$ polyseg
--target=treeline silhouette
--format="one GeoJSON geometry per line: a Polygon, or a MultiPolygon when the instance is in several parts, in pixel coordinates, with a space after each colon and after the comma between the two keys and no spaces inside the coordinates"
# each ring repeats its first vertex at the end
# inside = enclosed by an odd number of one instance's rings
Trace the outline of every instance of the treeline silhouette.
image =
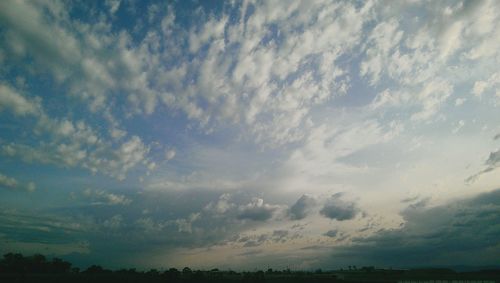
{"type": "Polygon", "coordinates": [[[222,271],[218,269],[206,270],[193,270],[188,267],[179,270],[175,268],[171,268],[163,271],[152,269],[148,271],[139,271],[134,268],[126,269],[112,270],[106,269],[98,265],[92,265],[89,267],[81,270],[77,267],[73,267],[70,262],[57,258],[53,258],[49,261],[44,255],[38,254],[30,256],[24,256],[18,253],[9,253],[4,255],[0,262],[0,282],[107,282],[142,282],[201,283],[205,282],[209,283],[216,282],[226,283],[240,282],[244,283],[271,282],[309,282],[316,283],[336,282],[336,276],[332,274],[327,274],[313,278],[313,272],[293,272],[288,269],[281,271],[276,271],[269,269],[265,272],[261,271],[249,272],[222,271]]]}
{"type": "Polygon", "coordinates": [[[38,254],[27,256],[17,253],[7,253],[0,260],[0,282],[104,282],[108,283],[119,282],[153,282],[176,283],[237,283],[283,283],[287,282],[296,283],[359,282],[387,282],[441,280],[449,281],[456,280],[468,280],[474,282],[500,282],[500,270],[496,269],[468,272],[456,272],[450,269],[439,268],[406,270],[376,269],[370,266],[358,268],[351,266],[344,270],[326,271],[319,269],[313,272],[309,271],[274,270],[247,272],[223,271],[218,269],[206,270],[196,270],[186,267],[181,270],[172,268],[161,271],[154,269],[147,271],[139,271],[133,268],[128,269],[110,270],[97,265],[92,265],[85,269],[80,270],[69,262],[58,258],[47,259],[44,255],[38,254]]]}

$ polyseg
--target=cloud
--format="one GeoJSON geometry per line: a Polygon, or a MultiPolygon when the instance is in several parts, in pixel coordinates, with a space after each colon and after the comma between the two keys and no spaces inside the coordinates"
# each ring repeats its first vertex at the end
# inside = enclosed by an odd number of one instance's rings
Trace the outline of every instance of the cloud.
{"type": "MultiPolygon", "coordinates": [[[[112,19],[104,16],[97,21],[86,22],[85,16],[76,21],[71,16],[71,11],[78,8],[81,13],[91,13],[92,7],[87,4],[39,2],[34,3],[21,1],[1,6],[0,21],[5,24],[6,30],[5,34],[6,50],[12,54],[12,61],[16,63],[31,60],[35,63],[34,67],[52,75],[58,83],[65,83],[65,93],[74,98],[78,98],[86,104],[88,110],[95,114],[99,110],[103,112],[110,118],[113,111],[108,103],[118,89],[132,94],[128,95],[131,104],[142,104],[141,108],[131,109],[130,113],[151,113],[156,104],[159,89],[152,90],[151,71],[157,72],[159,65],[153,58],[159,54],[148,51],[149,47],[157,43],[158,34],[152,33],[140,43],[140,47],[133,44],[131,35],[126,32],[111,34],[112,19]],[[29,20],[21,22],[17,20],[21,16],[28,16],[29,20]],[[140,103],[132,103],[138,99],[140,103]]],[[[121,1],[107,1],[111,14],[115,14],[120,6],[121,1]]]]}
{"type": "MultiPolygon", "coordinates": [[[[423,14],[414,9],[414,4],[407,3],[384,12],[377,9],[375,13],[384,15],[372,29],[366,30],[369,34],[361,46],[365,53],[360,66],[360,74],[369,78],[372,85],[380,85],[389,88],[376,98],[374,106],[384,101],[389,105],[396,105],[398,110],[412,113],[411,121],[417,123],[427,123],[436,116],[453,93],[459,93],[454,87],[466,81],[460,72],[450,72],[449,65],[455,62],[462,62],[467,65],[468,71],[477,70],[475,78],[469,78],[468,84],[476,82],[473,92],[477,95],[495,86],[495,76],[491,74],[492,68],[485,72],[480,71],[489,63],[477,59],[495,56],[498,52],[488,48],[497,45],[490,41],[499,33],[491,27],[498,25],[498,14],[489,9],[495,9],[498,4],[488,1],[469,3],[459,3],[452,5],[442,2],[426,8],[423,14]],[[407,17],[398,17],[401,11],[407,14],[407,17]],[[491,78],[485,80],[484,75],[491,78]],[[421,24],[415,24],[414,19],[421,24]]],[[[461,104],[465,100],[459,99],[456,104],[461,104]]],[[[383,8],[377,4],[375,8],[383,8]]]]}
{"type": "MultiPolygon", "coordinates": [[[[118,177],[120,179],[125,179],[125,174],[128,170],[146,159],[147,154],[150,150],[142,141],[138,136],[132,136],[129,140],[123,143],[115,154],[118,162],[121,166],[118,177]]],[[[110,164],[112,167],[113,163],[110,164]]]]}
{"type": "Polygon", "coordinates": [[[455,106],[459,106],[463,105],[466,101],[468,99],[464,98],[459,98],[455,99],[455,106]]]}
{"type": "Polygon", "coordinates": [[[4,107],[12,110],[16,115],[32,115],[38,120],[32,130],[33,134],[40,140],[38,147],[18,142],[2,144],[0,152],[9,157],[18,157],[27,162],[37,162],[45,164],[53,164],[58,166],[71,167],[78,166],[89,170],[94,173],[99,172],[123,180],[129,170],[140,164],[144,164],[149,168],[154,162],[147,157],[151,147],[144,144],[138,136],[133,136],[126,140],[122,141],[117,149],[113,143],[108,141],[95,129],[81,120],[75,122],[66,118],[58,119],[49,116],[41,104],[41,99],[37,98],[31,100],[7,85],[0,85],[0,111],[4,107]],[[49,141],[44,141],[47,137],[49,141]]]}
{"type": "Polygon", "coordinates": [[[110,131],[110,136],[114,139],[119,140],[127,135],[127,133],[126,131],[115,128],[111,128],[110,131]]]}
{"type": "Polygon", "coordinates": [[[290,207],[289,212],[290,218],[293,220],[299,220],[303,219],[307,216],[310,211],[312,207],[316,205],[316,199],[308,195],[303,195],[290,207]]]}
{"type": "Polygon", "coordinates": [[[42,3],[29,3],[22,1],[8,4],[0,4],[0,20],[7,28],[8,41],[11,45],[11,49],[20,56],[25,56],[28,52],[34,55],[35,60],[49,67],[49,70],[54,71],[56,77],[60,78],[71,72],[71,67],[75,65],[81,57],[82,52],[79,48],[78,41],[71,34],[68,30],[59,25],[56,21],[61,20],[61,17],[68,17],[66,13],[55,14],[64,10],[64,8],[59,9],[58,5],[45,5],[42,3]],[[42,11],[52,14],[55,19],[53,26],[50,24],[42,11]],[[18,21],[19,18],[26,16],[27,21],[18,21]]]}
{"type": "Polygon", "coordinates": [[[436,114],[440,106],[451,94],[453,90],[453,86],[449,82],[445,81],[434,80],[427,82],[425,86],[417,94],[417,98],[421,103],[421,110],[411,115],[411,120],[416,121],[426,120],[430,118],[436,114]]]}
{"type": "Polygon", "coordinates": [[[291,240],[299,238],[300,234],[296,233],[292,234],[287,230],[274,230],[270,232],[259,234],[252,234],[248,235],[244,234],[238,236],[234,241],[235,243],[242,244],[243,247],[255,247],[260,246],[264,244],[275,243],[284,243],[291,240]]]}
{"type": "Polygon", "coordinates": [[[5,188],[11,190],[20,190],[29,192],[33,192],[36,190],[36,186],[34,182],[29,182],[24,184],[20,183],[17,179],[7,176],[1,173],[0,174],[0,188],[5,188]]]}
{"type": "Polygon", "coordinates": [[[477,96],[481,96],[483,93],[496,88],[497,90],[500,85],[500,73],[496,73],[492,74],[487,80],[481,81],[477,81],[474,83],[473,90],[472,89],[473,94],[477,96]]]}
{"type": "Polygon", "coordinates": [[[192,233],[192,226],[193,222],[198,221],[200,217],[200,213],[191,213],[188,218],[184,219],[178,219],[177,218],[176,223],[178,226],[178,230],[179,232],[192,233]]]}
{"type": "Polygon", "coordinates": [[[103,190],[101,190],[86,188],[82,193],[83,197],[84,197],[90,200],[95,204],[100,205],[98,204],[113,205],[127,205],[129,204],[133,201],[123,195],[111,193],[109,193],[103,190]]]}
{"type": "Polygon", "coordinates": [[[123,223],[123,216],[119,214],[117,214],[107,219],[103,222],[103,226],[112,230],[116,230],[122,227],[123,223]]]}
{"type": "Polygon", "coordinates": [[[342,258],[356,264],[364,264],[376,262],[381,265],[404,267],[417,266],[466,264],[479,265],[490,263],[498,259],[500,230],[497,224],[500,220],[500,189],[480,194],[474,197],[451,202],[442,205],[431,207],[409,207],[400,213],[404,221],[402,228],[390,229],[384,229],[370,236],[354,238],[351,246],[337,247],[331,256],[342,258]]]}
{"type": "MultiPolygon", "coordinates": [[[[167,226],[169,224],[163,221],[156,221],[149,217],[141,217],[134,222],[135,227],[140,229],[146,233],[147,233],[149,237],[151,237],[159,233],[161,233],[167,226]]],[[[187,225],[189,225],[185,223],[180,223],[179,227],[179,231],[182,231],[182,224],[187,225]]],[[[128,232],[131,234],[133,233],[128,232]]]]}
{"type": "Polygon", "coordinates": [[[167,177],[161,178],[154,180],[147,185],[147,188],[151,190],[163,190],[161,191],[170,190],[175,191],[204,188],[202,189],[225,191],[239,189],[249,182],[246,180],[233,180],[234,178],[229,179],[225,176],[223,177],[219,177],[209,172],[194,172],[186,176],[187,175],[167,175],[167,177]]]}
{"type": "Polygon", "coordinates": [[[327,231],[324,235],[331,238],[335,238],[339,233],[338,230],[334,229],[336,230],[331,230],[327,231]]]}
{"type": "Polygon", "coordinates": [[[244,236],[239,239],[238,242],[243,243],[243,247],[255,247],[259,246],[263,244],[268,240],[269,236],[268,234],[262,234],[260,235],[244,236]]]}
{"type": "Polygon", "coordinates": [[[272,237],[273,241],[278,242],[285,242],[290,233],[288,230],[274,230],[272,234],[272,237]]]}
{"type": "Polygon", "coordinates": [[[121,2],[121,0],[106,0],[105,3],[107,7],[108,5],[109,11],[111,14],[115,14],[118,9],[119,9],[121,2]]]}
{"type": "Polygon", "coordinates": [[[361,64],[360,69],[361,75],[366,76],[364,75],[370,76],[370,80],[372,84],[376,84],[380,78],[381,72],[388,63],[390,59],[389,55],[399,43],[402,39],[403,31],[399,29],[399,24],[395,19],[391,19],[380,23],[372,30],[368,40],[368,46],[365,59],[361,64]]]}
{"type": "Polygon", "coordinates": [[[275,215],[280,206],[272,205],[253,199],[248,203],[244,202],[248,197],[244,192],[225,194],[203,190],[196,192],[191,191],[171,192],[146,191],[139,194],[133,194],[121,197],[131,201],[126,206],[110,202],[109,193],[101,190],[89,189],[80,194],[73,194],[73,199],[80,201],[83,205],[66,207],[58,212],[70,217],[88,219],[93,225],[87,234],[92,248],[100,251],[93,251],[93,255],[99,258],[105,257],[110,254],[120,258],[129,259],[130,254],[152,253],[159,248],[169,256],[181,249],[185,250],[196,249],[225,249],[231,246],[255,246],[258,239],[255,235],[267,234],[260,239],[264,243],[282,243],[297,236],[291,231],[282,228],[261,233],[259,226],[262,222],[261,213],[255,213],[255,207],[270,210],[275,215]],[[237,242],[235,235],[241,235],[242,239],[246,235],[250,237],[248,241],[237,242]],[[248,213],[243,217],[251,217],[253,221],[243,221],[251,218],[240,219],[241,213],[248,213]],[[104,245],[111,238],[114,242],[113,247],[104,245]],[[256,203],[253,212],[247,211],[252,203],[256,203]],[[132,240],[135,245],[129,245],[132,240]]]}
{"type": "Polygon", "coordinates": [[[77,253],[80,254],[89,254],[91,250],[88,242],[57,243],[35,242],[25,242],[13,240],[0,235],[0,241],[9,243],[7,245],[0,247],[0,252],[4,254],[14,251],[27,255],[30,254],[46,254],[62,256],[66,256],[77,253]]]}
{"type": "Polygon", "coordinates": [[[170,160],[174,158],[176,154],[176,151],[173,149],[169,149],[165,151],[165,160],[170,160]]]}
{"type": "Polygon", "coordinates": [[[430,203],[431,199],[430,197],[422,198],[416,197],[418,198],[416,198],[412,200],[406,202],[411,202],[411,204],[409,204],[409,208],[414,209],[424,208],[425,207],[430,203]]]}
{"type": "Polygon", "coordinates": [[[402,130],[400,125],[396,123],[383,124],[373,119],[363,121],[347,119],[338,123],[332,124],[327,123],[321,124],[311,129],[308,136],[303,145],[292,152],[286,164],[287,169],[291,170],[297,176],[305,175],[310,179],[326,178],[353,173],[360,174],[358,173],[364,169],[350,163],[345,159],[371,146],[386,143],[397,137],[402,130]]]}
{"type": "MultiPolygon", "coordinates": [[[[266,4],[249,3],[254,12],[241,16],[237,25],[230,20],[236,6],[221,14],[209,15],[199,11],[199,20],[186,33],[177,33],[175,38],[167,40],[154,30],[135,49],[131,43],[127,48],[120,47],[130,76],[122,84],[129,90],[135,90],[128,96],[135,113],[141,110],[149,114],[159,108],[162,103],[169,108],[182,111],[189,119],[196,122],[205,129],[238,123],[247,137],[262,144],[274,146],[300,140],[305,136],[300,129],[306,122],[312,108],[346,92],[348,82],[343,69],[336,62],[341,56],[340,50],[346,51],[354,46],[362,28],[365,13],[369,10],[369,5],[358,7],[349,3],[334,5],[319,2],[313,5],[293,5],[286,8],[273,7],[284,12],[271,15],[266,4]],[[320,17],[316,16],[326,11],[339,17],[320,17]],[[279,29],[280,38],[273,38],[269,33],[279,29]],[[158,64],[157,57],[165,58],[166,64],[158,64]],[[182,45],[187,41],[188,48],[182,45]],[[309,14],[304,14],[305,9],[309,14]]],[[[175,21],[175,15],[170,13],[164,17],[168,33],[186,28],[175,21]]]]}
{"type": "Polygon", "coordinates": [[[231,198],[230,194],[222,194],[219,198],[217,202],[211,202],[206,206],[205,206],[204,210],[209,211],[211,211],[217,214],[224,214],[230,210],[236,207],[236,204],[230,202],[230,198],[231,198]]]}
{"type": "MultiPolygon", "coordinates": [[[[496,14],[492,14],[494,3],[481,3],[452,7],[437,2],[434,6],[427,22],[436,21],[436,25],[430,26],[422,23],[415,28],[410,19],[422,19],[421,9],[413,9],[416,3],[404,3],[393,9],[384,9],[383,5],[369,2],[362,4],[321,2],[310,5],[300,3],[283,7],[279,4],[251,3],[229,5],[227,10],[214,16],[199,9],[198,21],[187,27],[176,21],[175,8],[169,8],[158,26],[151,26],[146,35],[141,37],[122,31],[118,34],[110,32],[114,20],[103,16],[97,23],[91,22],[75,23],[71,17],[72,5],[17,2],[2,8],[1,19],[21,47],[41,63],[39,67],[48,65],[55,76],[69,82],[70,93],[90,102],[89,108],[110,110],[109,100],[117,99],[116,93],[125,92],[129,105],[122,105],[127,115],[150,114],[163,107],[182,112],[205,131],[236,124],[250,140],[263,144],[276,146],[306,139],[308,124],[315,109],[346,93],[351,83],[350,68],[343,65],[341,59],[361,49],[363,56],[359,68],[362,76],[368,76],[373,84],[385,75],[402,85],[390,87],[397,90],[411,89],[411,101],[422,106],[413,116],[414,121],[422,121],[432,117],[449,95],[449,89],[453,89],[453,82],[442,76],[445,61],[437,59],[454,57],[463,48],[472,48],[472,42],[485,42],[494,37],[496,14]],[[429,77],[447,86],[439,89],[427,89],[429,77]],[[15,20],[23,13],[30,15],[30,20],[22,23],[15,20]],[[384,19],[371,26],[365,23],[378,18],[384,19]],[[400,11],[408,12],[408,17],[399,18],[400,11]],[[477,17],[484,13],[489,17],[477,17]],[[471,30],[464,30],[470,24],[471,30]],[[270,9],[281,12],[271,13],[270,9]]],[[[106,1],[106,6],[113,15],[121,6],[121,1],[106,1]]]]}
{"type": "Polygon", "coordinates": [[[36,190],[36,186],[34,182],[30,182],[26,184],[25,188],[28,192],[32,192],[36,190]]]}
{"type": "Polygon", "coordinates": [[[16,115],[20,116],[35,115],[39,114],[40,110],[40,101],[36,98],[31,100],[25,97],[12,88],[7,85],[0,83],[0,111],[4,111],[6,109],[12,111],[16,115]]]}
{"type": "Polygon", "coordinates": [[[342,193],[338,193],[333,195],[328,199],[323,207],[320,211],[320,214],[328,218],[335,220],[342,221],[354,219],[360,211],[354,202],[343,201],[341,198],[343,194],[342,193]]]}
{"type": "MultiPolygon", "coordinates": [[[[428,160],[458,160],[447,165],[466,166],[459,162],[475,158],[454,153],[464,146],[490,153],[476,177],[499,168],[498,151],[487,149],[482,133],[494,129],[497,110],[499,41],[500,35],[498,5],[495,1],[449,2],[401,2],[388,6],[383,2],[298,1],[293,3],[276,2],[232,1],[216,7],[191,9],[177,2],[165,4],[109,0],[97,5],[86,2],[43,1],[0,3],[0,59],[1,69],[0,96],[0,149],[4,168],[41,168],[54,178],[39,180],[52,186],[59,174],[85,176],[85,183],[101,182],[102,175],[113,178],[105,185],[113,190],[91,190],[79,205],[60,211],[76,216],[65,220],[77,222],[77,215],[95,225],[67,242],[76,243],[89,237],[93,254],[120,260],[145,259],[145,255],[162,254],[161,263],[180,256],[186,249],[211,247],[203,254],[210,263],[217,261],[218,249],[234,235],[250,236],[236,247],[279,244],[294,236],[285,228],[307,219],[308,240],[331,243],[376,233],[376,229],[399,225],[393,221],[402,205],[410,206],[405,213],[429,210],[430,203],[421,197],[402,204],[398,200],[432,189],[440,200],[462,193],[462,189],[447,190],[459,171],[428,160]],[[324,202],[305,193],[319,196],[338,188],[351,190],[362,198],[375,198],[369,208],[383,214],[363,229],[355,219],[361,211],[357,203],[335,194],[324,202]],[[330,220],[344,221],[325,234],[324,224],[330,220]],[[146,188],[138,194],[118,193],[124,188],[146,188]],[[387,192],[396,193],[390,200],[377,200],[387,192]],[[449,130],[454,121],[458,122],[455,135],[449,130]],[[352,229],[352,234],[342,234],[345,225],[352,229]],[[292,204],[290,208],[277,204],[281,201],[292,204]],[[272,199],[253,198],[264,194],[272,199]],[[220,149],[211,151],[213,143],[220,149]]],[[[0,179],[3,188],[35,188],[8,171],[0,179]]],[[[54,189],[36,207],[66,206],[54,189]]],[[[260,266],[274,250],[261,252],[260,266]]],[[[36,227],[42,230],[55,228],[45,224],[36,227]]],[[[51,243],[63,243],[60,237],[51,243]]],[[[17,207],[18,201],[6,205],[17,207]]],[[[293,258],[306,258],[296,253],[293,258]]]]}
{"type": "Polygon", "coordinates": [[[0,235],[0,242],[3,242],[0,246],[0,252],[4,253],[9,252],[16,251],[24,253],[48,253],[58,255],[67,255],[73,253],[89,254],[91,251],[90,246],[88,241],[81,238],[83,234],[90,229],[91,224],[83,219],[72,218],[66,215],[55,215],[40,211],[22,212],[18,210],[10,210],[2,209],[0,212],[0,228],[2,232],[0,235]]]}
{"type": "Polygon", "coordinates": [[[480,177],[485,174],[493,171],[500,167],[500,150],[497,150],[490,153],[488,158],[485,162],[486,168],[475,174],[468,177],[465,181],[466,183],[471,184],[475,182],[480,177]]]}
{"type": "Polygon", "coordinates": [[[242,220],[265,221],[269,220],[273,217],[274,213],[280,206],[264,203],[264,200],[260,198],[253,198],[251,202],[245,205],[240,205],[238,208],[238,213],[237,218],[242,220]]]}
{"type": "Polygon", "coordinates": [[[8,188],[16,188],[18,185],[18,183],[16,179],[6,176],[2,174],[0,174],[0,186],[2,186],[8,188]]]}
{"type": "MultiPolygon", "coordinates": [[[[93,111],[106,109],[106,102],[109,96],[109,92],[117,87],[118,75],[121,71],[123,77],[127,74],[126,70],[117,55],[106,54],[105,49],[117,49],[118,37],[107,34],[110,26],[106,24],[106,19],[102,18],[93,25],[88,25],[82,22],[78,23],[72,19],[70,13],[75,6],[67,3],[33,2],[20,1],[6,5],[1,4],[0,20],[6,27],[5,37],[7,48],[12,56],[12,61],[17,63],[23,60],[31,60],[36,68],[42,70],[43,73],[52,75],[56,82],[68,84],[65,92],[88,103],[87,107],[93,111]],[[16,19],[25,15],[29,20],[20,22],[16,19]]],[[[112,10],[119,7],[113,4],[112,10]]],[[[84,12],[86,7],[80,7],[84,12]]],[[[114,52],[111,54],[120,54],[120,52],[114,52]]]]}

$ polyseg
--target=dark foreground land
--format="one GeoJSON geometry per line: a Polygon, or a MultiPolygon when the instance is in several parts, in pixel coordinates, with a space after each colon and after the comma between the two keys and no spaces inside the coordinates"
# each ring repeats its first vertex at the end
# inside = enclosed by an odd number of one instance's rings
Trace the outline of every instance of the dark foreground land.
{"type": "Polygon", "coordinates": [[[205,282],[210,283],[264,282],[271,283],[299,282],[308,283],[345,282],[468,282],[500,282],[500,269],[495,269],[466,272],[457,272],[450,269],[439,268],[398,270],[394,269],[376,269],[372,267],[364,267],[360,268],[350,267],[345,270],[324,271],[318,270],[313,272],[284,270],[280,271],[273,270],[248,272],[222,271],[217,269],[207,271],[199,270],[192,270],[187,267],[181,270],[173,268],[162,271],[155,270],[143,271],[138,271],[134,269],[123,269],[113,271],[94,265],[84,270],[73,268],[71,263],[57,258],[48,261],[43,255],[37,255],[26,257],[20,254],[8,253],[0,261],[0,282],[104,282],[108,283],[117,282],[123,283],[130,282],[201,283],[205,282]]]}

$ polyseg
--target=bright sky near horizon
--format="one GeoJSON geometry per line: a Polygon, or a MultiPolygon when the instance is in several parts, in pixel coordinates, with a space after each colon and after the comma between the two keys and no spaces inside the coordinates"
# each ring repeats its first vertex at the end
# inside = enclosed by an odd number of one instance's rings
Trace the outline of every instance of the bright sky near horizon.
{"type": "Polygon", "coordinates": [[[0,252],[40,253],[62,257],[83,266],[95,263],[110,267],[176,267],[252,269],[257,268],[327,269],[355,265],[397,266],[498,264],[500,256],[500,1],[492,1],[119,1],[36,1],[0,0],[0,252]]]}

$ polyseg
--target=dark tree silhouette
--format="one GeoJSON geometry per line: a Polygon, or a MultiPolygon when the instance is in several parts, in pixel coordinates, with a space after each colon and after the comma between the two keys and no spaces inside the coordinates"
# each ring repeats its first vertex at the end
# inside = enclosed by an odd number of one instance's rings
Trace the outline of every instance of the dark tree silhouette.
{"type": "Polygon", "coordinates": [[[107,270],[102,267],[98,265],[91,265],[91,266],[87,268],[84,272],[84,273],[93,274],[99,274],[112,272],[109,270],[107,270]]]}
{"type": "Polygon", "coordinates": [[[7,273],[67,273],[71,271],[71,263],[58,258],[53,258],[52,261],[47,261],[45,256],[38,254],[28,257],[24,257],[22,254],[6,253],[0,265],[0,271],[7,273]]]}
{"type": "Polygon", "coordinates": [[[163,271],[152,269],[148,271],[138,271],[132,268],[114,271],[106,269],[99,265],[91,265],[82,272],[77,268],[71,268],[71,263],[59,258],[48,260],[45,256],[38,254],[26,257],[18,253],[7,253],[0,260],[0,282],[21,282],[50,283],[67,282],[82,283],[86,282],[125,283],[139,282],[160,283],[254,283],[301,283],[370,282],[375,283],[405,281],[442,280],[446,281],[455,280],[488,280],[492,282],[500,282],[500,269],[459,273],[449,269],[440,268],[404,270],[390,269],[377,269],[372,266],[358,268],[354,265],[349,266],[349,270],[341,270],[331,271],[318,269],[314,271],[292,271],[288,268],[281,271],[275,271],[270,268],[265,272],[261,271],[248,272],[222,271],[215,268],[208,271],[194,270],[188,267],[183,268],[182,272],[174,268],[163,271]]]}

